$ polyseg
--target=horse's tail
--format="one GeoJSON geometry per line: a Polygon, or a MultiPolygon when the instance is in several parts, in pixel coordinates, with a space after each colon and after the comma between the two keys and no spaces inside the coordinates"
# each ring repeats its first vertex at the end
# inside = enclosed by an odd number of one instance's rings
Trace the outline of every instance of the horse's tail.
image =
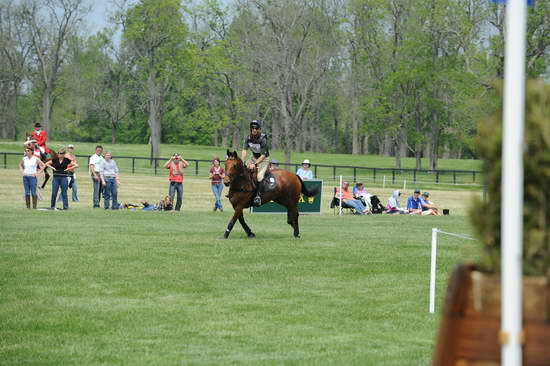
{"type": "Polygon", "coordinates": [[[300,176],[297,176],[300,181],[301,185],[301,194],[302,192],[305,196],[310,197],[317,195],[319,192],[319,186],[315,186],[310,189],[307,188],[300,176]]]}

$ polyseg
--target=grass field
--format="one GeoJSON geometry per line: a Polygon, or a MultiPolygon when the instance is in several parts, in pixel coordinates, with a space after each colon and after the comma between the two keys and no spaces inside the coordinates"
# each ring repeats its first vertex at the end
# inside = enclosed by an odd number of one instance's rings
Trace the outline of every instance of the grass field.
{"type": "MultiPolygon", "coordinates": [[[[80,203],[71,204],[70,211],[29,211],[23,208],[21,179],[15,169],[0,170],[1,225],[0,264],[0,364],[94,365],[99,364],[148,365],[197,364],[248,364],[429,365],[440,317],[428,314],[428,298],[431,227],[451,232],[472,234],[465,212],[472,191],[432,191],[433,200],[451,209],[451,216],[437,217],[391,216],[387,215],[335,217],[328,206],[330,187],[326,186],[322,215],[300,215],[302,239],[294,239],[284,215],[246,214],[247,221],[258,237],[248,240],[238,223],[228,240],[219,240],[232,212],[224,197],[224,213],[212,212],[213,200],[206,179],[188,178],[184,185],[184,207],[181,213],[110,211],[90,208],[91,180],[83,173],[78,176],[80,203]]],[[[477,245],[449,236],[440,239],[438,258],[437,309],[440,310],[448,276],[456,263],[478,257],[477,245]]],[[[167,191],[167,178],[123,174],[120,189],[120,201],[157,200],[167,191]]],[[[48,207],[49,186],[38,206],[48,207]]],[[[390,190],[375,190],[385,203],[390,190]]]]}

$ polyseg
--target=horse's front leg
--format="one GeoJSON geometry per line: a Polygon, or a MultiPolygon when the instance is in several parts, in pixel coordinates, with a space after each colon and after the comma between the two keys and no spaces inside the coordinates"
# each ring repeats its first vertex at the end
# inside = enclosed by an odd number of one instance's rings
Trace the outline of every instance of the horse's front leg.
{"type": "Polygon", "coordinates": [[[240,216],[242,216],[242,212],[243,208],[242,207],[239,207],[235,208],[234,214],[231,219],[224,233],[223,238],[226,239],[227,239],[229,235],[232,230],[235,223],[240,216]]]}
{"type": "Polygon", "coordinates": [[[44,171],[45,177],[43,182],[40,188],[43,189],[46,185],[50,177],[49,173],[48,172],[46,168],[44,171]]]}
{"type": "Polygon", "coordinates": [[[255,235],[251,230],[250,228],[246,223],[244,219],[244,215],[241,210],[241,214],[238,218],[239,221],[244,230],[249,238],[254,238],[255,236],[255,235]]]}

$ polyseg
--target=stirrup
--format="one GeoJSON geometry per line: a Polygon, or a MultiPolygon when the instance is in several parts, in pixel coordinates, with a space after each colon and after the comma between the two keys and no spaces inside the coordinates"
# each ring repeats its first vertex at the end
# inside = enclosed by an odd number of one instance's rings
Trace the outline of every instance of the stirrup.
{"type": "Polygon", "coordinates": [[[261,206],[261,197],[260,195],[256,195],[253,201],[253,205],[254,207],[258,207],[261,206]]]}

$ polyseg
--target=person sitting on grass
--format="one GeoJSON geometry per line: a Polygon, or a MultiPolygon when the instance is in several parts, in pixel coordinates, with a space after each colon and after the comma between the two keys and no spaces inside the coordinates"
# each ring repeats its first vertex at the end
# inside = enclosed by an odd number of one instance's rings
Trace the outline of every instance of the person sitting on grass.
{"type": "Polygon", "coordinates": [[[386,209],[386,213],[391,214],[403,214],[408,213],[408,210],[401,207],[400,205],[399,198],[401,194],[399,190],[395,190],[392,195],[388,200],[388,203],[386,209]]]}
{"type": "Polygon", "coordinates": [[[429,200],[429,194],[428,192],[424,192],[420,198],[421,202],[422,211],[421,215],[439,215],[439,213],[438,208],[434,205],[432,201],[429,200]]]}
{"type": "Polygon", "coordinates": [[[408,198],[407,203],[407,210],[408,210],[410,214],[420,214],[422,213],[422,209],[420,195],[420,190],[416,189],[413,194],[413,195],[408,198]]]}
{"type": "Polygon", "coordinates": [[[335,197],[341,200],[341,202],[346,204],[354,209],[356,214],[361,215],[371,213],[363,204],[360,200],[354,199],[349,189],[349,184],[347,181],[343,181],[341,189],[340,187],[336,187],[335,197]]]}

